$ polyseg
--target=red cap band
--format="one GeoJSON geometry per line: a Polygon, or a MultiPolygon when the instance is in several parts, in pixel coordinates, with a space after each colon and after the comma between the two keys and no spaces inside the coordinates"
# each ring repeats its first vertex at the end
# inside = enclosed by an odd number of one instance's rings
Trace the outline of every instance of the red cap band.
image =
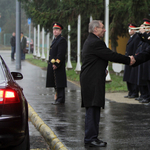
{"type": "Polygon", "coordinates": [[[54,24],[53,28],[58,28],[63,29],[59,26],[60,25],[54,24]]]}

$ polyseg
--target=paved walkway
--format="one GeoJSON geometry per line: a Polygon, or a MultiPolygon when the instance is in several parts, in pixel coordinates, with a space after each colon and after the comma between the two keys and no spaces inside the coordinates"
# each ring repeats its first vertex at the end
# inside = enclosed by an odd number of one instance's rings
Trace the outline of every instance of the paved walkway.
{"type": "MultiPolygon", "coordinates": [[[[22,67],[20,71],[23,75],[24,79],[20,81],[16,81],[24,88],[24,93],[32,109],[36,112],[37,116],[41,118],[41,120],[35,117],[32,122],[37,125],[37,128],[42,128],[41,133],[44,135],[47,141],[52,142],[52,149],[57,150],[57,149],[80,150],[86,150],[83,143],[84,135],[84,125],[85,109],[81,107],[81,98],[80,87],[76,85],[71,82],[68,82],[68,86],[66,89],[66,101],[65,105],[61,106],[55,106],[51,104],[54,100],[54,90],[49,88],[45,88],[46,71],[27,62],[28,61],[22,61],[22,67]],[[43,134],[42,132],[46,132],[43,134]]],[[[95,150],[139,150],[149,150],[150,145],[149,141],[150,137],[150,107],[146,105],[141,104],[133,99],[128,99],[122,98],[128,93],[106,93],[106,106],[104,110],[102,110],[101,117],[100,128],[100,132],[99,134],[100,138],[108,142],[107,148],[89,148],[95,150]]],[[[10,52],[0,52],[6,62],[11,71],[16,71],[15,61],[13,62],[10,61],[10,52]]],[[[33,112],[31,116],[34,116],[33,112]]]]}

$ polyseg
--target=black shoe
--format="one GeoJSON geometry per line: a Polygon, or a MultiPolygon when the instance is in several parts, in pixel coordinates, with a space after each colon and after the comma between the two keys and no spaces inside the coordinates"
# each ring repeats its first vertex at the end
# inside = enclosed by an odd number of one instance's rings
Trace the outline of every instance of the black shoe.
{"type": "Polygon", "coordinates": [[[55,101],[55,102],[51,104],[56,105],[62,105],[65,104],[58,101],[55,101]]]}
{"type": "Polygon", "coordinates": [[[130,95],[132,96],[127,97],[130,98],[138,98],[138,96],[130,95]]]}
{"type": "Polygon", "coordinates": [[[135,100],[142,101],[144,99],[140,97],[137,98],[135,98],[135,100]]]}
{"type": "Polygon", "coordinates": [[[150,100],[144,99],[143,100],[138,102],[143,103],[149,103],[150,101],[150,100]]]}
{"type": "Polygon", "coordinates": [[[108,143],[101,140],[98,139],[94,141],[101,143],[102,142],[107,144],[108,143]]]}
{"type": "Polygon", "coordinates": [[[86,142],[85,147],[106,147],[107,143],[99,140],[100,141],[95,140],[97,141],[93,141],[89,143],[87,143],[86,142]]]}
{"type": "Polygon", "coordinates": [[[124,98],[129,98],[128,94],[127,96],[124,96],[124,98]]]}

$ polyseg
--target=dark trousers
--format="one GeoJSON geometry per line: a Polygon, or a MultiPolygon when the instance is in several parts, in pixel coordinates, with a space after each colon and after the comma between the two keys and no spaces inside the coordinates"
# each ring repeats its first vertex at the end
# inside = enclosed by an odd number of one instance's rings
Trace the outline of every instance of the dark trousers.
{"type": "Polygon", "coordinates": [[[139,86],[139,90],[141,95],[139,96],[142,98],[146,99],[147,98],[149,94],[148,93],[148,86],[146,85],[142,85],[144,86],[139,86]]]}
{"type": "Polygon", "coordinates": [[[25,52],[24,54],[23,49],[21,49],[21,60],[25,60],[25,52]]]}
{"type": "Polygon", "coordinates": [[[15,48],[16,47],[11,47],[11,59],[14,60],[15,48]]]}
{"type": "Polygon", "coordinates": [[[150,101],[150,80],[147,81],[148,91],[148,95],[145,99],[150,101]]]}
{"type": "Polygon", "coordinates": [[[99,130],[100,114],[100,107],[88,107],[86,108],[85,123],[85,134],[84,143],[88,143],[94,141],[98,138],[99,130]]]}
{"type": "Polygon", "coordinates": [[[139,89],[137,85],[135,84],[134,84],[127,82],[127,86],[128,90],[129,91],[128,96],[132,96],[130,95],[134,96],[138,96],[139,95],[138,92],[139,94],[139,89]]]}
{"type": "Polygon", "coordinates": [[[57,97],[56,101],[57,101],[61,103],[65,103],[65,88],[63,87],[61,88],[57,88],[57,97]]]}

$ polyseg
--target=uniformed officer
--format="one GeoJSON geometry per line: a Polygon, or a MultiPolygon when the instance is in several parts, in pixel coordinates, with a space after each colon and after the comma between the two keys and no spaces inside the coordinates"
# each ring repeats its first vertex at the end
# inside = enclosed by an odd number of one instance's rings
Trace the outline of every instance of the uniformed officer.
{"type": "Polygon", "coordinates": [[[47,72],[46,87],[54,87],[57,94],[57,96],[55,102],[51,104],[57,105],[66,103],[65,102],[65,87],[67,87],[66,73],[65,66],[65,56],[67,49],[67,42],[65,38],[61,36],[62,31],[63,27],[60,23],[55,22],[54,24],[53,22],[53,31],[54,39],[50,47],[49,59],[48,63],[47,72]]]}
{"type": "Polygon", "coordinates": [[[146,80],[148,87],[148,95],[149,93],[148,97],[147,97],[141,101],[139,102],[144,103],[148,103],[148,101],[150,106],[150,71],[149,67],[150,63],[150,37],[149,39],[150,35],[150,20],[148,19],[143,19],[144,22],[143,23],[144,27],[145,26],[144,28],[140,28],[139,32],[140,30],[140,33],[139,34],[142,40],[143,44],[142,52],[136,54],[133,59],[135,58],[136,61],[134,65],[132,66],[136,66],[140,64],[144,63],[145,64],[143,69],[147,71],[145,72],[147,73],[143,72],[142,77],[143,80],[146,80]],[[148,61],[149,62],[145,63],[144,62],[148,61]]]}
{"type": "MultiPolygon", "coordinates": [[[[139,102],[144,103],[149,103],[150,101],[150,66],[149,68],[150,64],[150,60],[146,62],[138,66],[138,67],[142,66],[144,68],[142,68],[143,70],[141,74],[142,79],[141,77],[143,83],[146,82],[147,87],[148,88],[144,89],[145,94],[147,91],[146,97],[144,97],[144,99],[139,102]]],[[[141,31],[144,31],[145,30],[144,34],[142,36],[142,43],[143,41],[142,47],[142,51],[147,48],[148,48],[150,43],[149,42],[148,37],[150,37],[150,20],[146,19],[143,19],[143,25],[142,23],[143,28],[141,28],[141,31]]]]}
{"type": "Polygon", "coordinates": [[[150,43],[150,37],[149,32],[147,32],[149,29],[150,24],[150,20],[146,18],[144,18],[143,21],[143,25],[145,25],[145,27],[144,28],[140,28],[139,31],[140,33],[139,34],[142,40],[143,41],[148,43],[149,45],[150,43]]]}
{"type": "MultiPolygon", "coordinates": [[[[123,97],[128,98],[138,98],[138,92],[139,92],[137,84],[137,69],[139,68],[135,67],[134,68],[128,65],[125,65],[124,75],[123,77],[123,81],[126,81],[128,90],[128,95],[123,97]]],[[[136,30],[137,25],[131,23],[129,24],[128,25],[130,38],[126,46],[126,54],[124,55],[129,56],[134,55],[137,49],[137,46],[138,44],[141,40],[139,36],[138,36],[136,32],[137,28],[136,30]]]]}
{"type": "MultiPolygon", "coordinates": [[[[139,88],[139,90],[140,94],[141,94],[139,99],[136,100],[142,101],[142,100],[147,98],[148,96],[148,90],[147,83],[147,79],[144,78],[149,74],[148,63],[150,62],[146,62],[137,66],[138,70],[137,75],[137,85],[139,88]]],[[[141,52],[147,47],[148,43],[141,41],[140,41],[138,45],[138,47],[136,51],[135,55],[139,55],[137,54],[141,52]]],[[[141,27],[143,26],[142,24],[141,27]]]]}

